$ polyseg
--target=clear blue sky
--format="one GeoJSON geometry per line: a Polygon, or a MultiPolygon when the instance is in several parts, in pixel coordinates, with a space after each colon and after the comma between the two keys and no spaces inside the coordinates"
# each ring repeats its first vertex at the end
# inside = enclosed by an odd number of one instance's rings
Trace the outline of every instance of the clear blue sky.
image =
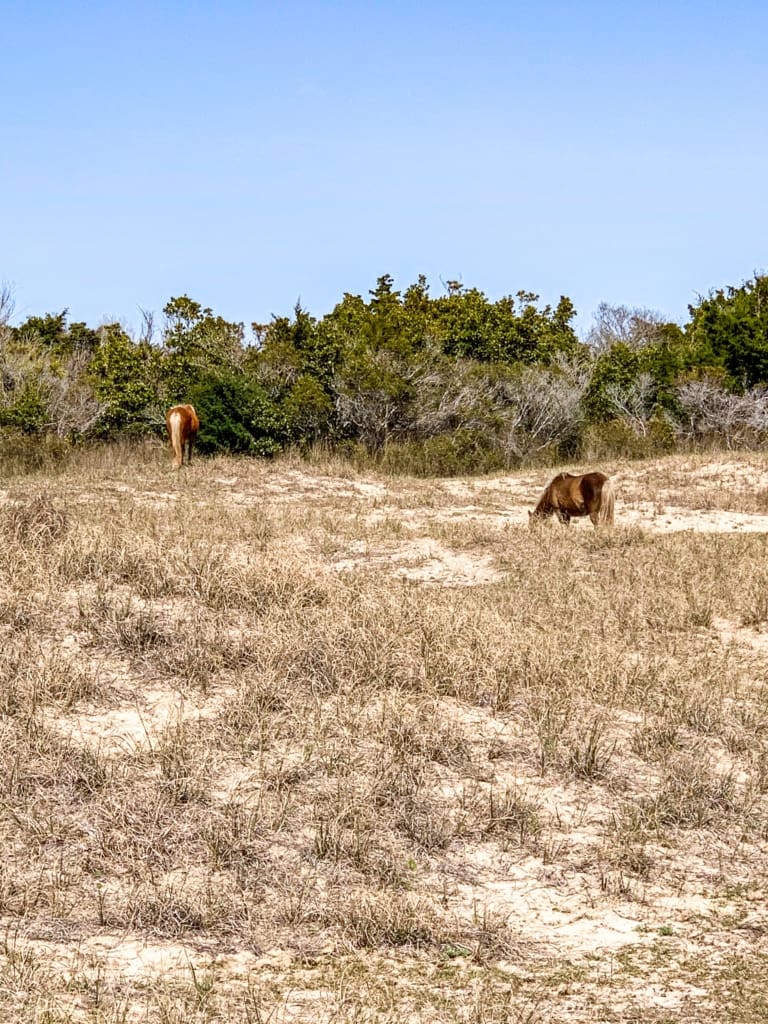
{"type": "Polygon", "coordinates": [[[0,2],[0,278],[16,292],[16,320],[69,307],[71,320],[119,319],[136,329],[140,307],[159,313],[169,297],[186,293],[229,319],[251,322],[290,312],[296,300],[318,316],[330,310],[346,291],[364,294],[386,272],[403,288],[424,272],[436,294],[448,278],[479,287],[492,299],[527,288],[553,304],[564,293],[575,302],[583,331],[600,301],[647,307],[682,321],[697,295],[768,269],[768,59],[768,4],[761,2],[473,2],[297,2],[0,2]]]}

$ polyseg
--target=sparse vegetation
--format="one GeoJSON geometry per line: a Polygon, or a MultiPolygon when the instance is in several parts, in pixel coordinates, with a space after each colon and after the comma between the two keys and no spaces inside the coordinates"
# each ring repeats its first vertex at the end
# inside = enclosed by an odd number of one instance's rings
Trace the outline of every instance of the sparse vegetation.
{"type": "Polygon", "coordinates": [[[325,463],[210,459],[172,478],[164,452],[106,448],[76,453],[64,474],[47,464],[15,479],[0,507],[0,738],[0,821],[4,854],[0,874],[0,1017],[24,1024],[54,1022],[436,1021],[693,1020],[692,1002],[727,1020],[735,976],[745,1019],[761,1019],[760,961],[749,936],[766,927],[760,887],[768,865],[768,731],[765,687],[764,532],[668,532],[666,518],[716,514],[759,525],[767,470],[762,455],[619,465],[619,524],[610,534],[573,526],[529,530],[525,513],[549,474],[453,481],[366,477],[336,454],[325,463]]]}

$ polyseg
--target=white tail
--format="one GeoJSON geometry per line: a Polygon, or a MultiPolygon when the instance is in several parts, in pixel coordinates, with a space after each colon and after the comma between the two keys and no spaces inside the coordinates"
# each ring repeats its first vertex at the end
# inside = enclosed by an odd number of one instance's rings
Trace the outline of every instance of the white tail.
{"type": "Polygon", "coordinates": [[[174,456],[174,462],[176,469],[181,468],[183,460],[183,450],[181,436],[182,417],[180,412],[174,410],[169,417],[171,444],[174,456]]]}
{"type": "Polygon", "coordinates": [[[600,507],[597,516],[597,522],[602,525],[612,525],[614,521],[615,492],[612,480],[610,478],[604,481],[601,492],[601,498],[600,507]]]}

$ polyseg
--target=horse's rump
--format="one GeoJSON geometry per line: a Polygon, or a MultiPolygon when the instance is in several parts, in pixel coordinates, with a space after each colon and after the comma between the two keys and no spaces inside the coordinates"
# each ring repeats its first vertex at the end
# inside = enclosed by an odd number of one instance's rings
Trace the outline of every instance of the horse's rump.
{"type": "Polygon", "coordinates": [[[191,452],[199,427],[199,421],[194,406],[187,404],[170,407],[166,415],[166,424],[171,443],[175,467],[180,469],[184,460],[184,452],[186,447],[188,462],[191,462],[191,452]]]}

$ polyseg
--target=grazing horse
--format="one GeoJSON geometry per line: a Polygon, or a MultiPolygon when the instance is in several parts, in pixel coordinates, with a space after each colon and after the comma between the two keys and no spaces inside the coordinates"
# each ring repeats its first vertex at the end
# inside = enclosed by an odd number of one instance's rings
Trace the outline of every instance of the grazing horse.
{"type": "Polygon", "coordinates": [[[600,472],[591,472],[583,475],[561,473],[552,480],[544,491],[534,511],[528,513],[531,520],[547,518],[554,513],[563,524],[568,525],[572,517],[589,516],[594,526],[606,524],[611,525],[614,520],[614,491],[612,482],[609,477],[600,472]]]}
{"type": "Polygon", "coordinates": [[[199,428],[199,420],[193,406],[189,404],[182,404],[171,407],[166,413],[166,424],[172,448],[175,469],[180,469],[183,464],[185,448],[187,452],[187,464],[191,463],[192,450],[199,428]]]}

